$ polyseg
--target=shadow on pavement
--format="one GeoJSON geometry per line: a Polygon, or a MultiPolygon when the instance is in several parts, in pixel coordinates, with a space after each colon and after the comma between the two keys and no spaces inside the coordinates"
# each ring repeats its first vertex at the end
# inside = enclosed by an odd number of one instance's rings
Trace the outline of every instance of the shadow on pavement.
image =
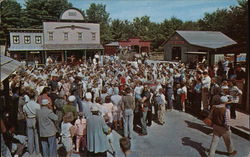
{"type": "Polygon", "coordinates": [[[203,126],[206,126],[198,123],[196,123],[189,121],[185,120],[185,121],[190,129],[191,128],[201,131],[202,133],[203,131],[203,133],[208,135],[212,133],[213,132],[212,129],[205,127],[203,126]]]}
{"type": "Polygon", "coordinates": [[[207,149],[206,148],[202,146],[202,143],[196,142],[192,140],[188,137],[183,137],[182,140],[182,144],[186,146],[189,146],[197,150],[199,153],[201,157],[208,157],[206,153],[207,149]]]}
{"type": "MultiPolygon", "coordinates": [[[[183,137],[182,140],[182,144],[186,146],[189,146],[197,150],[199,153],[201,157],[207,157],[209,156],[205,153],[209,151],[210,150],[202,146],[202,143],[196,142],[190,139],[190,137],[183,137]]],[[[216,150],[215,154],[216,152],[216,154],[228,156],[229,155],[228,152],[225,152],[216,150]]]]}
{"type": "Polygon", "coordinates": [[[250,129],[246,127],[242,126],[235,126],[237,127],[247,131],[250,131],[250,129]]]}

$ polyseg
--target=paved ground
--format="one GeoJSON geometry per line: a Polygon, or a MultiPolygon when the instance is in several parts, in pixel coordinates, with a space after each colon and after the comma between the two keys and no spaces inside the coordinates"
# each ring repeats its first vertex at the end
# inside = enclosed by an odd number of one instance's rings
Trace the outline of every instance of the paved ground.
{"type": "MultiPolygon", "coordinates": [[[[176,111],[166,112],[166,124],[162,126],[155,123],[148,129],[148,136],[141,137],[136,134],[132,140],[132,150],[136,151],[143,157],[203,157],[207,157],[207,150],[210,144],[212,136],[211,137],[212,130],[203,124],[203,122],[189,114],[181,112],[176,111]]],[[[249,141],[237,135],[233,134],[232,137],[234,144],[235,148],[239,153],[234,157],[250,157],[250,145],[249,141]]],[[[116,152],[116,157],[123,157],[119,147],[119,138],[122,136],[115,132],[114,131],[113,136],[114,145],[116,152]]],[[[226,151],[222,138],[217,148],[217,152],[216,156],[221,157],[225,157],[228,155],[225,155],[226,151]]],[[[79,157],[79,155],[74,154],[73,157],[79,157]]],[[[108,156],[111,157],[110,153],[108,156]]]]}
{"type": "MultiPolygon", "coordinates": [[[[200,157],[206,157],[207,153],[206,151],[209,147],[211,141],[212,135],[211,137],[212,130],[204,125],[203,122],[192,116],[186,113],[175,111],[171,112],[167,112],[166,116],[167,122],[166,124],[162,126],[155,123],[148,129],[148,136],[141,137],[136,135],[132,142],[133,150],[134,150],[140,153],[142,157],[200,157]]],[[[250,156],[250,145],[249,141],[234,134],[232,136],[235,148],[238,152],[237,157],[245,157],[250,156]]],[[[218,152],[215,156],[224,156],[226,149],[223,143],[222,138],[217,148],[218,152]]],[[[119,147],[118,143],[116,143],[117,155],[118,157],[122,157],[119,147]]],[[[118,137],[116,135],[115,140],[118,141],[118,137]]]]}

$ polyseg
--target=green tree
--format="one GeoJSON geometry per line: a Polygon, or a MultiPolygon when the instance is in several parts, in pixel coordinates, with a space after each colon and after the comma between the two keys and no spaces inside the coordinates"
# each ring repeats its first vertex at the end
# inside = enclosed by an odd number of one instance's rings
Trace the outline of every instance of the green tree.
{"type": "Polygon", "coordinates": [[[98,4],[92,3],[88,9],[86,11],[86,19],[88,22],[99,23],[100,25],[100,35],[101,41],[102,43],[106,43],[110,41],[112,41],[112,36],[109,24],[110,20],[109,14],[106,10],[106,5],[100,4],[98,4]]]}
{"type": "Polygon", "coordinates": [[[202,30],[211,31],[220,31],[227,35],[233,39],[237,42],[239,47],[243,52],[245,51],[246,53],[247,44],[247,40],[248,20],[248,0],[239,0],[238,3],[240,3],[236,6],[231,6],[230,9],[218,9],[214,12],[212,13],[205,13],[205,17],[197,21],[200,29],[202,30]]]}
{"type": "Polygon", "coordinates": [[[228,31],[227,35],[233,39],[238,43],[240,48],[242,52],[247,52],[247,46],[248,36],[247,31],[249,30],[248,25],[249,27],[248,20],[248,0],[240,0],[238,1],[239,5],[237,6],[231,7],[229,11],[229,17],[231,18],[229,27],[230,31],[228,31]]]}
{"type": "Polygon", "coordinates": [[[58,20],[60,16],[61,13],[65,10],[72,7],[72,4],[67,1],[69,0],[27,0],[25,3],[24,15],[23,19],[24,23],[24,27],[37,28],[42,28],[42,22],[45,21],[58,20]]]}
{"type": "Polygon", "coordinates": [[[112,39],[115,41],[122,40],[126,40],[131,37],[133,36],[133,27],[131,23],[127,20],[121,21],[123,20],[115,19],[113,21],[112,19],[111,26],[110,24],[112,35],[112,39]]]}
{"type": "Polygon", "coordinates": [[[198,23],[197,22],[189,21],[185,21],[187,22],[183,22],[182,26],[179,28],[182,30],[187,30],[198,31],[200,29],[198,23]]]}
{"type": "Polygon", "coordinates": [[[200,26],[201,30],[219,31],[221,31],[224,33],[227,33],[228,31],[229,30],[225,29],[226,27],[227,29],[230,24],[230,20],[229,13],[227,9],[217,9],[215,12],[211,13],[205,13],[205,14],[204,18],[198,21],[198,22],[200,26]]]}
{"type": "Polygon", "coordinates": [[[140,17],[137,17],[133,19],[133,24],[135,35],[136,36],[137,36],[143,39],[148,39],[148,36],[150,28],[151,23],[150,18],[149,16],[144,16],[140,17]]]}
{"type": "Polygon", "coordinates": [[[7,29],[10,28],[17,28],[21,27],[21,23],[22,23],[20,19],[21,11],[21,5],[14,0],[5,0],[1,2],[0,11],[1,11],[0,26],[0,44],[5,44],[7,40],[8,34],[7,29]]]}
{"type": "Polygon", "coordinates": [[[181,28],[183,23],[181,20],[174,17],[173,16],[170,20],[166,19],[161,23],[160,28],[162,35],[163,33],[164,39],[165,40],[167,40],[171,35],[175,33],[175,31],[181,28]]]}

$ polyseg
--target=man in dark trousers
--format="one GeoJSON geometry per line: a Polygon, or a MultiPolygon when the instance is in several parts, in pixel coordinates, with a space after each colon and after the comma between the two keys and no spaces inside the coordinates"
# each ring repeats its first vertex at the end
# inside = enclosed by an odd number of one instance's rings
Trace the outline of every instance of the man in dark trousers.
{"type": "Polygon", "coordinates": [[[147,135],[147,114],[149,109],[150,103],[150,98],[151,96],[148,85],[145,84],[144,87],[142,94],[141,104],[142,102],[141,109],[141,128],[142,130],[140,136],[144,136],[147,135]]]}
{"type": "Polygon", "coordinates": [[[76,105],[78,104],[78,106],[79,112],[83,112],[82,105],[82,94],[83,96],[82,89],[83,89],[81,81],[81,77],[77,77],[79,76],[75,77],[75,79],[70,88],[70,90],[71,94],[75,96],[76,98],[74,102],[74,106],[77,107],[76,105]]]}

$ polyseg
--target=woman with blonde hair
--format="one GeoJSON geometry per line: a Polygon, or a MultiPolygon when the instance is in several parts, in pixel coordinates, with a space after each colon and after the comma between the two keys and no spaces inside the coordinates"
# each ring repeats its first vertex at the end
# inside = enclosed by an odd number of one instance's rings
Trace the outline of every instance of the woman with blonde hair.
{"type": "Polygon", "coordinates": [[[73,113],[72,112],[68,112],[64,115],[63,120],[63,121],[61,125],[62,142],[64,147],[65,147],[67,153],[66,157],[71,157],[71,155],[73,151],[73,141],[72,139],[75,133],[75,128],[71,123],[74,119],[73,113]]]}

